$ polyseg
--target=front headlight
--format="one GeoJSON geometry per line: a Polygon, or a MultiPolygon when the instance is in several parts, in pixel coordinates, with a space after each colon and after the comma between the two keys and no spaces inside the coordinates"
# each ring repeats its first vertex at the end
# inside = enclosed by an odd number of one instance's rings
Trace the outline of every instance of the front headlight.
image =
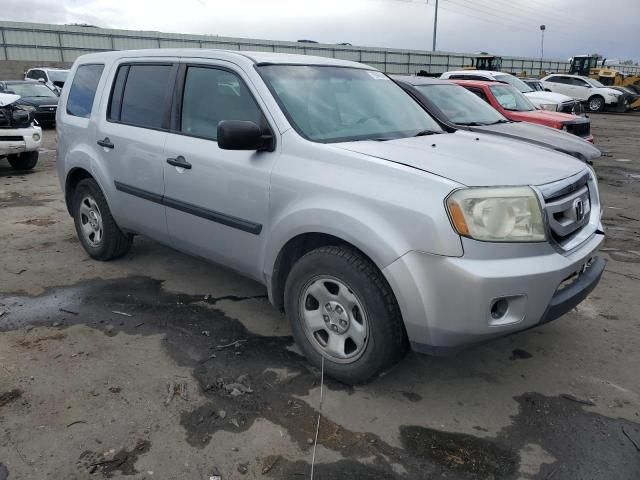
{"type": "Polygon", "coordinates": [[[552,111],[557,111],[558,105],[556,104],[543,104],[539,105],[539,107],[545,110],[552,111]]]}
{"type": "Polygon", "coordinates": [[[482,241],[501,242],[538,242],[546,240],[541,209],[535,192],[529,187],[501,187],[499,188],[468,188],[455,191],[447,197],[446,204],[450,219],[455,230],[461,235],[482,241]]]}

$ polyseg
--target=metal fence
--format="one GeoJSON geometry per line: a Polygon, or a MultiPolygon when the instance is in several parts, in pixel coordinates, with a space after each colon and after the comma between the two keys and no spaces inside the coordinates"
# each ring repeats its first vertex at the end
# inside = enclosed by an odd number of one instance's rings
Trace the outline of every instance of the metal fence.
{"type": "MultiPolygon", "coordinates": [[[[51,61],[72,62],[79,56],[86,53],[113,50],[154,48],[205,48],[261,51],[304,54],[351,60],[364,63],[388,73],[401,74],[412,74],[422,70],[435,74],[471,65],[474,54],[467,53],[437,52],[323,44],[276,41],[253,39],[140,31],[118,30],[89,27],[2,21],[0,25],[0,60],[15,60],[39,62],[51,61]]],[[[535,76],[543,73],[568,71],[569,65],[567,61],[519,57],[503,57],[502,69],[513,73],[522,72],[535,76]]],[[[640,66],[610,66],[628,74],[634,73],[640,75],[640,66]]]]}

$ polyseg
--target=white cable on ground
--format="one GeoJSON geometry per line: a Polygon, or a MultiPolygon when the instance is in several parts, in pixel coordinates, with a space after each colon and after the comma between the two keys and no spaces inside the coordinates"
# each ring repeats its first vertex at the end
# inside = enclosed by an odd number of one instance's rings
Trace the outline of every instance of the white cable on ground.
{"type": "Polygon", "coordinates": [[[321,361],[321,374],[320,393],[320,397],[317,422],[314,443],[313,447],[312,462],[311,469],[310,480],[313,480],[314,476],[314,468],[316,456],[316,451],[320,424],[322,412],[323,396],[324,370],[324,356],[322,356],[321,361]]]}

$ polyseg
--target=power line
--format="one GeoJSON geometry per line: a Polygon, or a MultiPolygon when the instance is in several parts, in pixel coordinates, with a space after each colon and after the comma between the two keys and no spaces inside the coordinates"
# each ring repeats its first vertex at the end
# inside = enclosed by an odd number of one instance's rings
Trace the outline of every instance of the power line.
{"type": "Polygon", "coordinates": [[[459,7],[468,9],[475,12],[483,15],[487,15],[491,17],[495,17],[520,25],[524,27],[530,27],[530,24],[528,24],[519,17],[515,16],[511,14],[505,14],[498,10],[494,8],[488,7],[490,10],[483,9],[479,4],[471,2],[470,0],[457,0],[460,1],[464,1],[474,6],[469,6],[465,4],[454,3],[453,0],[447,0],[452,3],[453,3],[459,7]]]}

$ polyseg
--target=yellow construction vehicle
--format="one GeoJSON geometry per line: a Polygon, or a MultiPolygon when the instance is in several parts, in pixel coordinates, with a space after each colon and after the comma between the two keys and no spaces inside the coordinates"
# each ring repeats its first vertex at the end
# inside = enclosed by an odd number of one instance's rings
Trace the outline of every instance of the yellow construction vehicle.
{"type": "Polygon", "coordinates": [[[625,75],[616,69],[606,66],[606,59],[602,58],[597,55],[577,55],[572,58],[569,73],[570,74],[585,76],[595,79],[607,86],[629,87],[640,94],[640,76],[636,75],[625,75]]]}
{"type": "Polygon", "coordinates": [[[463,69],[468,70],[480,70],[497,71],[501,71],[502,67],[502,57],[482,53],[473,58],[472,59],[472,65],[464,66],[463,69]]]}

